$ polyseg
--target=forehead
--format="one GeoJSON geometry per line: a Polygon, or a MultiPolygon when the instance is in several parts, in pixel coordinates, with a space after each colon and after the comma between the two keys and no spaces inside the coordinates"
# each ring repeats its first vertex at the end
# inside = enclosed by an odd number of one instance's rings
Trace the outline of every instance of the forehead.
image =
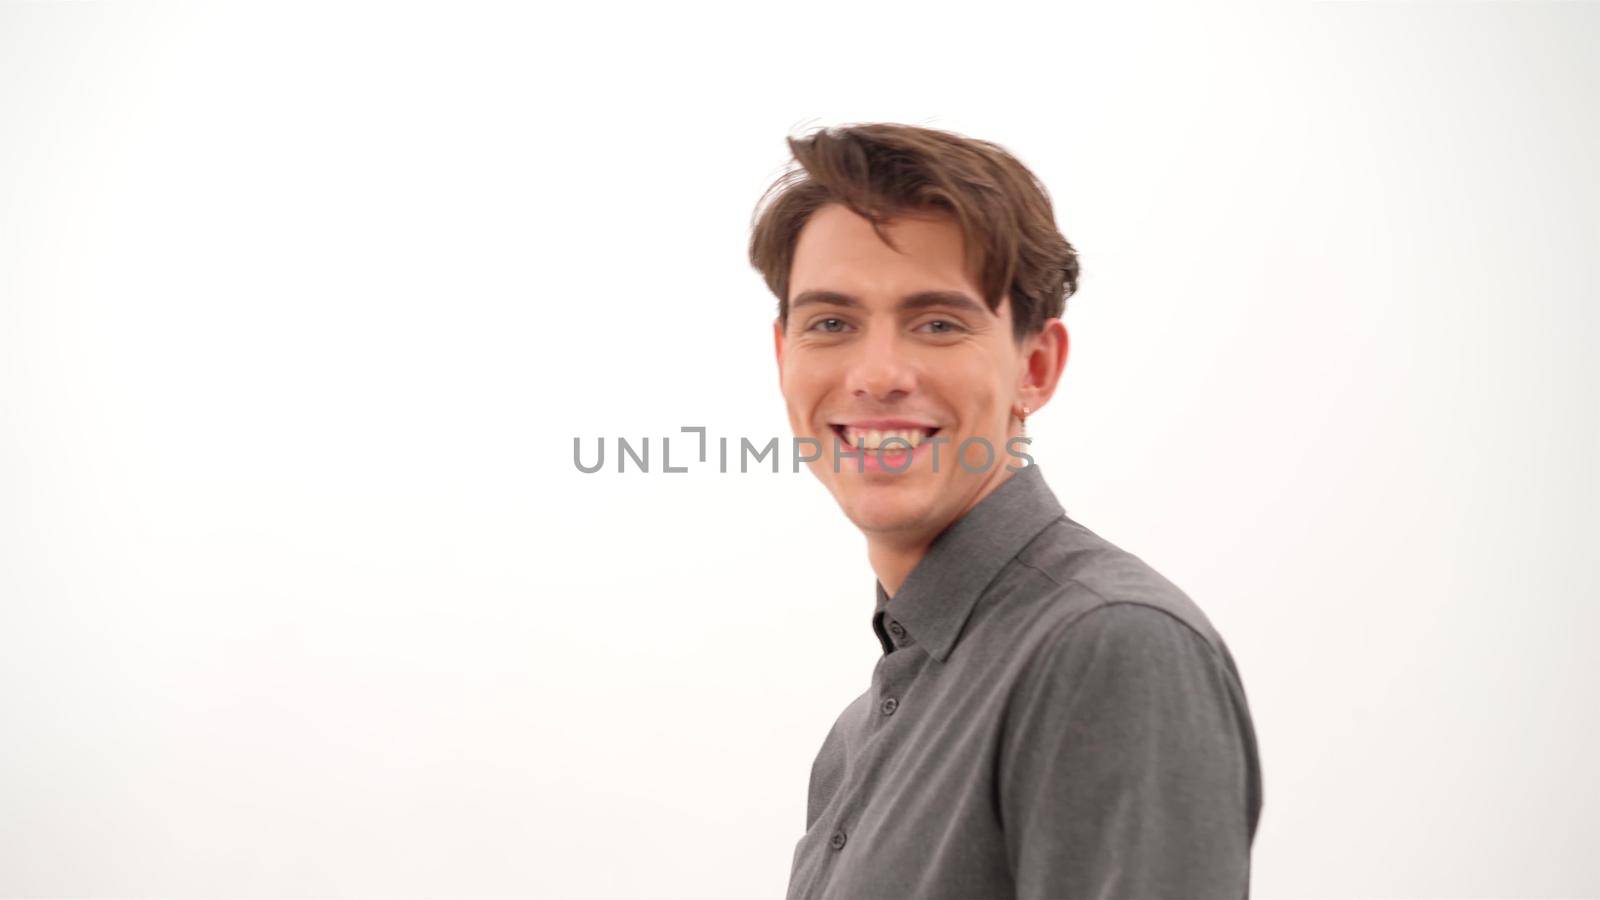
{"type": "Polygon", "coordinates": [[[888,299],[914,290],[960,290],[979,297],[978,285],[966,270],[964,236],[953,218],[932,212],[898,216],[881,226],[899,250],[889,247],[873,230],[870,221],[840,204],[827,204],[813,213],[798,235],[790,273],[789,292],[791,298],[806,290],[832,290],[852,293],[867,299],[888,299]]]}

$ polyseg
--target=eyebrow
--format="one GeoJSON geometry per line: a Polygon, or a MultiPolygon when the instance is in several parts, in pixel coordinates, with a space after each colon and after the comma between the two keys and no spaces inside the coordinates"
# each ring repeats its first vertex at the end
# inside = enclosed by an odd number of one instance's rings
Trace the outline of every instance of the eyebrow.
{"type": "MultiPolygon", "coordinates": [[[[943,306],[976,315],[992,312],[961,291],[933,290],[916,292],[902,297],[895,308],[900,312],[943,306]]],[[[860,299],[852,295],[830,290],[807,290],[796,296],[789,306],[790,312],[811,305],[827,305],[858,309],[864,306],[860,299]]]]}

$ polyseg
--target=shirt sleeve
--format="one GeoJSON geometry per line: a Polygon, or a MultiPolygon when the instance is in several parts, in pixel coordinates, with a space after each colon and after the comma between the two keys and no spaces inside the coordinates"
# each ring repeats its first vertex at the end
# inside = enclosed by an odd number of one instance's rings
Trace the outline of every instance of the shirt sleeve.
{"type": "Polygon", "coordinates": [[[1181,620],[1156,607],[1137,603],[1110,603],[1075,618],[1047,640],[1027,667],[1007,713],[998,760],[1000,816],[1018,897],[1247,898],[1250,850],[1260,806],[1260,786],[1254,734],[1241,684],[1225,648],[1215,648],[1181,620]]]}

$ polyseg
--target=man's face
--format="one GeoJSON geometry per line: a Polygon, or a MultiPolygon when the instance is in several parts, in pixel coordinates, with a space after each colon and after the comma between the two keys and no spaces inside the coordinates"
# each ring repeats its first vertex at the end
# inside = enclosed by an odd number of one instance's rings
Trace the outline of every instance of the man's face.
{"type": "Polygon", "coordinates": [[[1008,451],[1007,440],[1021,432],[1012,410],[1028,400],[1019,392],[1026,380],[1028,341],[1020,348],[1014,340],[1009,299],[991,313],[965,263],[962,231],[953,219],[931,213],[893,219],[883,228],[902,252],[885,245],[866,220],[840,204],[828,204],[812,214],[798,237],[790,274],[788,323],[774,325],[781,385],[794,435],[818,441],[823,456],[809,465],[856,525],[868,534],[911,542],[930,540],[1005,479],[1021,460],[1008,451]],[[897,441],[880,457],[872,447],[888,436],[886,432],[920,445],[907,454],[897,441]],[[864,473],[851,447],[866,444],[864,473]],[[966,441],[965,466],[957,464],[957,451],[966,441]]]}

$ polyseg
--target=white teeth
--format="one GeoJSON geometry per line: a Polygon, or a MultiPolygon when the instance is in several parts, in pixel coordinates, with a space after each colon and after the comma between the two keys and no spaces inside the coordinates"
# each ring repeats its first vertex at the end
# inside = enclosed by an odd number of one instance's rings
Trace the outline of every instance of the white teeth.
{"type": "Polygon", "coordinates": [[[857,429],[846,425],[844,429],[847,442],[857,449],[878,449],[883,447],[885,441],[893,438],[905,443],[894,443],[888,450],[904,450],[907,445],[914,449],[926,440],[927,435],[924,429],[893,430],[857,429]]]}

